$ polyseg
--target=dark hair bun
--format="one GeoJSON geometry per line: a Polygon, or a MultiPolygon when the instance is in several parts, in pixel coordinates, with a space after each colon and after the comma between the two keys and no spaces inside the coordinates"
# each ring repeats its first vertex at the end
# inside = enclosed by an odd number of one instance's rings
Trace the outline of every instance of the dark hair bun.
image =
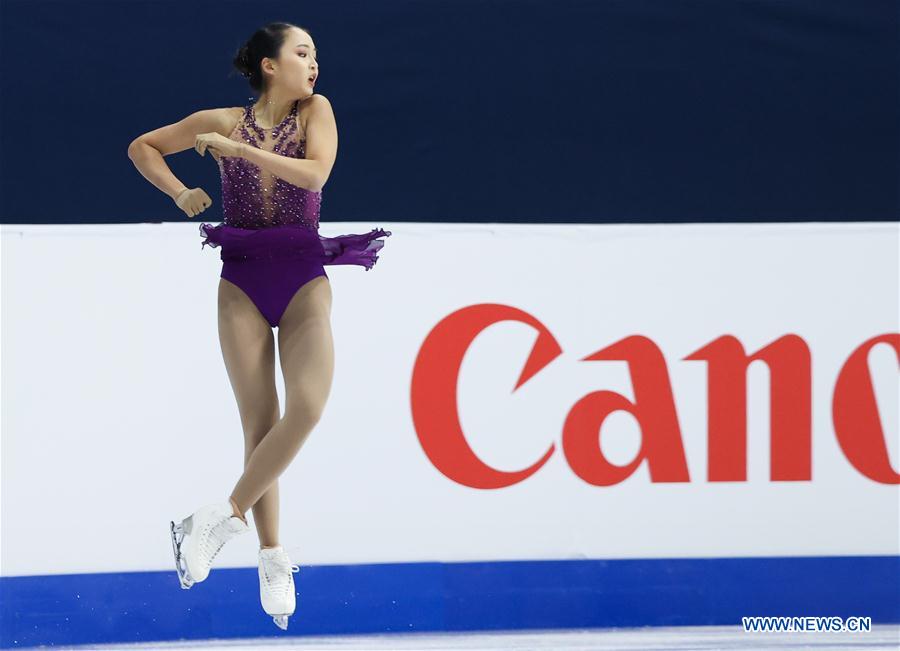
{"type": "Polygon", "coordinates": [[[250,78],[251,73],[249,48],[246,44],[240,48],[234,59],[233,63],[242,76],[250,78]]]}
{"type": "Polygon", "coordinates": [[[264,91],[264,81],[260,67],[263,58],[277,58],[286,35],[290,28],[296,27],[308,33],[307,29],[285,22],[272,22],[258,29],[245,44],[238,49],[232,61],[234,68],[243,76],[249,79],[249,83],[252,89],[258,92],[264,91]]]}

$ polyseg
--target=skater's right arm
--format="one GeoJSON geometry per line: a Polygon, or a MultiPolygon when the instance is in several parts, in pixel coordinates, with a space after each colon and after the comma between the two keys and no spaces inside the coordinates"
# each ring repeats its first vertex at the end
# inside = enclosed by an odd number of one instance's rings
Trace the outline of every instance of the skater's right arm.
{"type": "Polygon", "coordinates": [[[179,121],[143,134],[132,141],[128,148],[128,156],[141,174],[156,187],[171,197],[182,210],[191,218],[211,205],[211,198],[200,188],[188,189],[172,172],[164,161],[164,156],[184,151],[194,146],[197,135],[202,133],[217,132],[227,137],[234,126],[234,108],[219,108],[196,111],[179,121]]]}

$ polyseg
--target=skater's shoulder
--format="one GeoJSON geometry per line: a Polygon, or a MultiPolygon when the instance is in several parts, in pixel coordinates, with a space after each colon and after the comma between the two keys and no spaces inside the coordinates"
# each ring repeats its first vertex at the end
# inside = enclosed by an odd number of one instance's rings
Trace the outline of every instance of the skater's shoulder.
{"type": "Polygon", "coordinates": [[[230,135],[242,120],[247,107],[237,106],[239,107],[228,107],[220,109],[221,119],[223,126],[223,130],[219,132],[226,136],[230,135]]]}
{"type": "Polygon", "coordinates": [[[300,100],[300,107],[302,108],[316,106],[330,105],[330,102],[325,95],[319,93],[315,93],[300,100]]]}
{"type": "Polygon", "coordinates": [[[332,112],[331,103],[324,95],[318,94],[314,94],[301,100],[298,105],[298,116],[304,123],[311,114],[318,114],[324,111],[328,112],[332,112]]]}
{"type": "Polygon", "coordinates": [[[242,120],[245,111],[245,107],[222,107],[204,110],[199,113],[207,114],[208,131],[213,131],[227,137],[231,134],[242,120]]]}
{"type": "Polygon", "coordinates": [[[299,127],[300,139],[306,141],[309,125],[318,122],[323,114],[330,115],[332,122],[334,118],[330,103],[324,95],[314,94],[299,101],[297,118],[299,127]]]}

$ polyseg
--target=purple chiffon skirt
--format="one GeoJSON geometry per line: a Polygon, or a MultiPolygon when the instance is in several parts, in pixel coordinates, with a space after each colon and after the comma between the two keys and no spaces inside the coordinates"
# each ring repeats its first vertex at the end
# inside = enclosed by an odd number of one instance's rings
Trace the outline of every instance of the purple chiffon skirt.
{"type": "Polygon", "coordinates": [[[384,245],[383,237],[391,236],[391,232],[378,228],[364,234],[348,234],[331,237],[324,236],[306,226],[298,224],[281,225],[256,229],[245,229],[223,224],[216,225],[201,223],[200,232],[204,238],[201,248],[208,244],[214,248],[221,247],[221,260],[226,261],[273,259],[302,259],[310,263],[318,263],[324,265],[360,265],[370,270],[378,260],[377,254],[384,245]]]}

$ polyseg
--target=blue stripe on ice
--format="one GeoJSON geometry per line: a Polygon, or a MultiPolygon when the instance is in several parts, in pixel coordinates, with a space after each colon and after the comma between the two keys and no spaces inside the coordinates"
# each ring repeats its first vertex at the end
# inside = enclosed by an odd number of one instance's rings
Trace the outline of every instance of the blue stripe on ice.
{"type": "Polygon", "coordinates": [[[0,578],[3,649],[47,645],[348,633],[674,625],[739,625],[742,615],[871,616],[873,623],[900,623],[900,556],[834,557],[527,561],[303,566],[294,576],[298,593],[297,608],[286,633],[278,630],[259,604],[257,568],[214,568],[208,580],[182,591],[174,571],[11,577],[0,578]]]}

